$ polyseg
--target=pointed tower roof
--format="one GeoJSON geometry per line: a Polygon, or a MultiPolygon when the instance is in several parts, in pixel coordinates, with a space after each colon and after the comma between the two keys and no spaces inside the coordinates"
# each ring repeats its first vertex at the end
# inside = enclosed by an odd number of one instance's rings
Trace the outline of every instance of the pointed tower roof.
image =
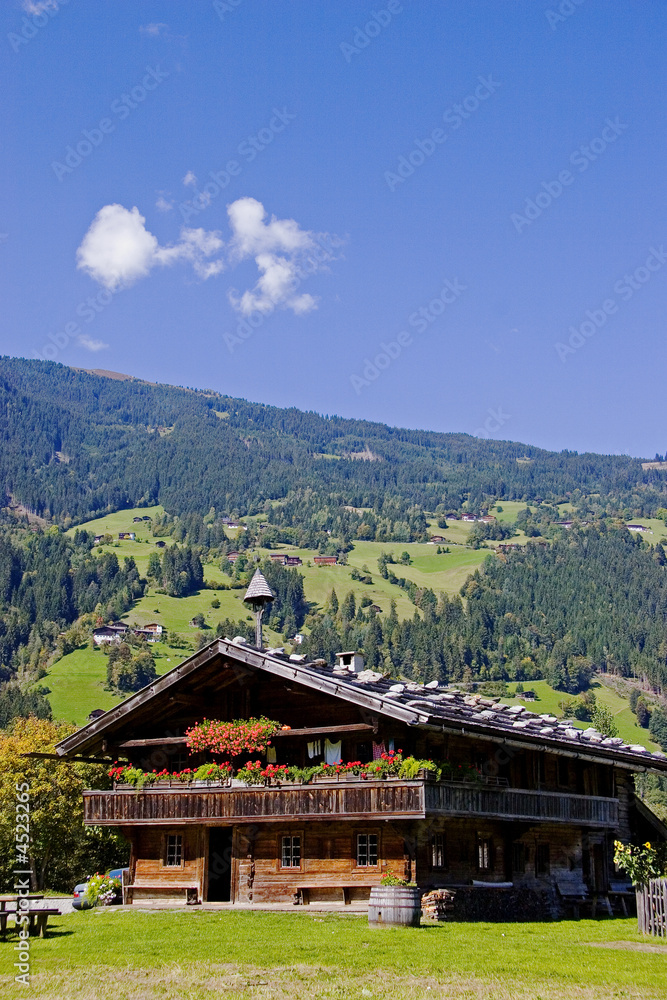
{"type": "Polygon", "coordinates": [[[257,569],[254,574],[247,591],[244,597],[244,601],[262,603],[269,601],[273,601],[275,597],[267,581],[259,569],[257,569]]]}

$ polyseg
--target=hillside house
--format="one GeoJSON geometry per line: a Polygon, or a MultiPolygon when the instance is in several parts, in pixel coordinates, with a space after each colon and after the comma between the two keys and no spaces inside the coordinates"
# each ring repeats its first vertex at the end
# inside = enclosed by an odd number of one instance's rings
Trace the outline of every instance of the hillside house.
{"type": "Polygon", "coordinates": [[[632,532],[646,533],[652,533],[649,528],[643,525],[637,524],[627,524],[626,529],[632,532]]]}
{"type": "Polygon", "coordinates": [[[97,534],[99,535],[94,535],[93,542],[95,544],[99,544],[102,540],[104,536],[101,534],[97,534]]]}
{"type": "Polygon", "coordinates": [[[151,630],[144,628],[133,628],[133,634],[138,637],[143,639],[148,642],[153,643],[160,641],[160,636],[151,630]]]}
{"type": "Polygon", "coordinates": [[[240,553],[237,551],[232,551],[227,554],[227,559],[230,564],[234,564],[239,557],[240,553]]]}
{"type": "Polygon", "coordinates": [[[467,513],[461,514],[461,520],[467,522],[475,522],[477,519],[476,515],[467,513]]]}
{"type": "Polygon", "coordinates": [[[134,517],[133,519],[133,523],[137,523],[141,524],[142,522],[142,517],[134,517]]]}
{"type": "Polygon", "coordinates": [[[131,532],[118,532],[118,540],[130,540],[135,541],[135,532],[129,531],[131,532]]]}
{"type": "Polygon", "coordinates": [[[447,541],[446,537],[441,535],[432,535],[430,539],[430,544],[442,543],[447,541]]]}
{"type": "Polygon", "coordinates": [[[319,566],[332,565],[337,565],[337,556],[329,556],[319,555],[314,557],[314,564],[319,566]]]}
{"type": "Polygon", "coordinates": [[[120,643],[122,634],[120,631],[109,626],[103,626],[94,629],[92,633],[93,642],[96,646],[112,643],[120,643]]]}
{"type": "Polygon", "coordinates": [[[149,631],[157,636],[161,635],[164,630],[162,625],[158,623],[150,623],[141,627],[145,631],[149,631]]]}
{"type": "Polygon", "coordinates": [[[488,524],[496,522],[497,518],[493,515],[488,514],[481,516],[478,520],[484,523],[488,523],[488,524]]]}
{"type": "Polygon", "coordinates": [[[131,842],[129,900],[208,900],[253,905],[315,902],[362,903],[389,868],[417,882],[423,892],[439,886],[456,888],[455,917],[537,919],[566,913],[568,897],[589,894],[608,902],[613,875],[613,839],[655,840],[667,835],[664,825],[633,795],[632,775],[641,772],[667,773],[667,757],[554,717],[502,704],[496,699],[454,691],[437,684],[398,683],[364,667],[357,653],[343,653],[335,667],[253,647],[239,640],[217,639],[167,673],[58,744],[55,751],[65,759],[96,756],[126,760],[146,770],[174,770],[214,759],[202,753],[188,757],[184,732],[205,718],[227,720],[268,716],[281,724],[264,759],[302,766],[320,761],[372,761],[391,750],[448,763],[441,781],[420,770],[408,777],[321,776],[308,784],[270,781],[260,786],[227,779],[208,784],[169,782],[137,789],[129,785],[84,791],[85,824],[118,828],[131,842]]]}
{"type": "Polygon", "coordinates": [[[275,563],[281,565],[286,565],[287,555],[284,553],[270,553],[269,557],[272,563],[275,563]]]}
{"type": "Polygon", "coordinates": [[[286,558],[285,565],[289,567],[299,566],[302,565],[302,559],[297,556],[287,556],[286,558]]]}
{"type": "Polygon", "coordinates": [[[166,542],[162,540],[159,540],[155,542],[156,547],[161,548],[165,548],[166,546],[166,542]]]}

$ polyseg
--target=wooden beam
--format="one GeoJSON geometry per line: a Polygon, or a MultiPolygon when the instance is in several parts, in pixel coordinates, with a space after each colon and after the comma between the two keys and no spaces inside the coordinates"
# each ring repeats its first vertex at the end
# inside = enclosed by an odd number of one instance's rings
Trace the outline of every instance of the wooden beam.
{"type": "Polygon", "coordinates": [[[148,747],[179,744],[185,744],[186,740],[186,736],[179,736],[175,737],[151,738],[129,740],[118,744],[119,748],[124,749],[139,747],[148,747]]]}
{"type": "Polygon", "coordinates": [[[114,758],[84,757],[79,756],[75,757],[67,757],[53,753],[35,752],[29,752],[20,755],[21,757],[42,759],[53,760],[62,763],[75,763],[80,762],[89,763],[110,764],[114,764],[114,758]]]}
{"type": "Polygon", "coordinates": [[[378,729],[371,724],[361,723],[352,723],[354,724],[303,728],[296,729],[280,730],[272,737],[309,736],[314,736],[331,734],[358,733],[375,733],[378,729]]]}

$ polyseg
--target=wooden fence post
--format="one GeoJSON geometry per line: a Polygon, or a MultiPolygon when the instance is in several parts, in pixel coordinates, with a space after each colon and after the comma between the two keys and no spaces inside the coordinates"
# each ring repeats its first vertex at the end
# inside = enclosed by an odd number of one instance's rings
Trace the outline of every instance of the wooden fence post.
{"type": "Polygon", "coordinates": [[[649,880],[647,885],[636,889],[638,924],[638,929],[640,933],[653,935],[659,937],[667,938],[667,878],[649,880]]]}

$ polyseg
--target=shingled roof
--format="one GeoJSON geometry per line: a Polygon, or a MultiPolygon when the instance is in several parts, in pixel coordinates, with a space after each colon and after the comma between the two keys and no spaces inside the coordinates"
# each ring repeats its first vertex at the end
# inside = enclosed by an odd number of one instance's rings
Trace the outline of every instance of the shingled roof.
{"type": "Polygon", "coordinates": [[[244,597],[244,601],[255,602],[273,601],[275,597],[266,579],[258,568],[254,574],[244,597]]]}
{"type": "Polygon", "coordinates": [[[547,713],[538,714],[519,706],[508,706],[498,699],[465,693],[434,681],[424,685],[413,682],[397,682],[378,672],[367,669],[355,674],[340,666],[332,667],[323,660],[304,662],[300,656],[290,656],[276,650],[260,651],[237,638],[216,640],[149,685],[60,743],[56,748],[59,754],[67,754],[91,748],[121,721],[129,721],[134,711],[194,673],[216,656],[221,656],[337,697],[388,717],[399,719],[407,724],[472,735],[498,742],[544,749],[604,761],[635,770],[667,771],[667,754],[651,751],[640,745],[628,743],[619,737],[606,737],[593,727],[580,729],[547,713]]]}

